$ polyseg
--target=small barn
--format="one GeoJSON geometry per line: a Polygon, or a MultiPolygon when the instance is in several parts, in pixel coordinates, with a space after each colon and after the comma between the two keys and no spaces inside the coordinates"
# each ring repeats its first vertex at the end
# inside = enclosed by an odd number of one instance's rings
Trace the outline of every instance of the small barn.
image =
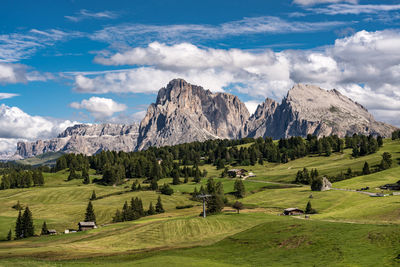
{"type": "Polygon", "coordinates": [[[304,211],[300,209],[296,208],[288,208],[284,210],[283,214],[286,215],[300,215],[304,214],[304,211]]]}
{"type": "Polygon", "coordinates": [[[49,229],[47,233],[50,235],[56,235],[57,233],[58,232],[54,229],[49,229]]]}
{"type": "Polygon", "coordinates": [[[245,175],[247,172],[247,170],[243,169],[232,169],[228,170],[228,175],[231,177],[241,177],[245,176],[245,175]]]}
{"type": "Polygon", "coordinates": [[[380,187],[380,189],[389,190],[400,190],[400,184],[398,183],[394,183],[396,184],[387,184],[383,186],[380,187]]]}
{"type": "Polygon", "coordinates": [[[96,229],[97,227],[95,223],[96,222],[80,222],[78,223],[79,229],[79,231],[83,231],[87,230],[96,229]]]}

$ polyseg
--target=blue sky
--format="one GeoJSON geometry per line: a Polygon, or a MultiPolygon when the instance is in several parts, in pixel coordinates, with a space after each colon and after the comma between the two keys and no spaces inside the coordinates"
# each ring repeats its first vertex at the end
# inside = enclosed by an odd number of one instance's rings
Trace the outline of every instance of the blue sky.
{"type": "Polygon", "coordinates": [[[335,0],[231,1],[77,1],[37,1],[5,0],[1,2],[0,21],[0,152],[13,153],[17,140],[31,140],[54,137],[66,127],[78,122],[89,123],[108,122],[129,123],[140,120],[144,115],[147,105],[155,101],[157,91],[172,79],[180,77],[215,92],[224,91],[238,95],[252,112],[267,96],[279,101],[295,83],[312,83],[327,89],[335,88],[368,108],[377,119],[400,126],[400,48],[400,1],[335,0]]]}

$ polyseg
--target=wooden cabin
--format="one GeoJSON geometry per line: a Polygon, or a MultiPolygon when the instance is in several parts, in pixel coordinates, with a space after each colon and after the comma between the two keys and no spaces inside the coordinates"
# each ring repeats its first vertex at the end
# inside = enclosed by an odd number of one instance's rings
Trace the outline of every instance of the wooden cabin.
{"type": "Polygon", "coordinates": [[[300,209],[296,208],[288,208],[284,210],[283,214],[286,215],[292,216],[293,215],[303,215],[304,213],[304,211],[300,209]]]}
{"type": "Polygon", "coordinates": [[[78,223],[79,229],[79,231],[84,231],[94,229],[98,228],[97,227],[95,223],[96,222],[80,222],[78,223]]]}
{"type": "Polygon", "coordinates": [[[248,170],[242,169],[232,169],[228,170],[228,175],[231,177],[241,177],[245,176],[245,175],[247,171],[248,170]]]}

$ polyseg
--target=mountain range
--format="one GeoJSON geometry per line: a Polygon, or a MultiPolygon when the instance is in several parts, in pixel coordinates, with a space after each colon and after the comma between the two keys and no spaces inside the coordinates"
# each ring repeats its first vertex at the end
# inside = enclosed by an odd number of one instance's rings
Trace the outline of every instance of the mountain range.
{"type": "Polygon", "coordinates": [[[248,137],[271,137],[275,139],[297,136],[315,135],[319,137],[331,135],[337,135],[342,137],[356,133],[387,137],[397,128],[388,124],[376,121],[370,113],[363,106],[343,95],[335,89],[328,91],[313,85],[297,84],[291,88],[281,103],[268,98],[261,104],[251,116],[245,105],[238,97],[228,93],[213,93],[200,86],[192,85],[181,79],[174,79],[165,87],[159,90],[156,102],[150,105],[144,118],[140,124],[135,123],[130,125],[118,124],[79,124],[68,128],[57,137],[49,140],[38,140],[34,142],[18,142],[16,156],[26,158],[49,152],[61,151],[91,155],[103,150],[132,151],[142,150],[152,146],[174,145],[194,141],[204,141],[210,139],[234,139],[248,137]]]}

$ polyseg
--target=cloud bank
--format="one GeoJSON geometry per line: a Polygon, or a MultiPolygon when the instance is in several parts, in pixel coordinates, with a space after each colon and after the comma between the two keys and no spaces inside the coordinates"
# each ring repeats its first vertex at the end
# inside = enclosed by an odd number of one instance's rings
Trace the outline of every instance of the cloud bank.
{"type": "Polygon", "coordinates": [[[78,102],[74,102],[70,104],[71,107],[77,109],[84,109],[88,111],[96,120],[103,120],[112,116],[114,113],[119,112],[126,110],[126,105],[118,103],[111,99],[105,98],[95,97],[91,97],[91,98],[83,100],[79,103],[78,102]]]}

